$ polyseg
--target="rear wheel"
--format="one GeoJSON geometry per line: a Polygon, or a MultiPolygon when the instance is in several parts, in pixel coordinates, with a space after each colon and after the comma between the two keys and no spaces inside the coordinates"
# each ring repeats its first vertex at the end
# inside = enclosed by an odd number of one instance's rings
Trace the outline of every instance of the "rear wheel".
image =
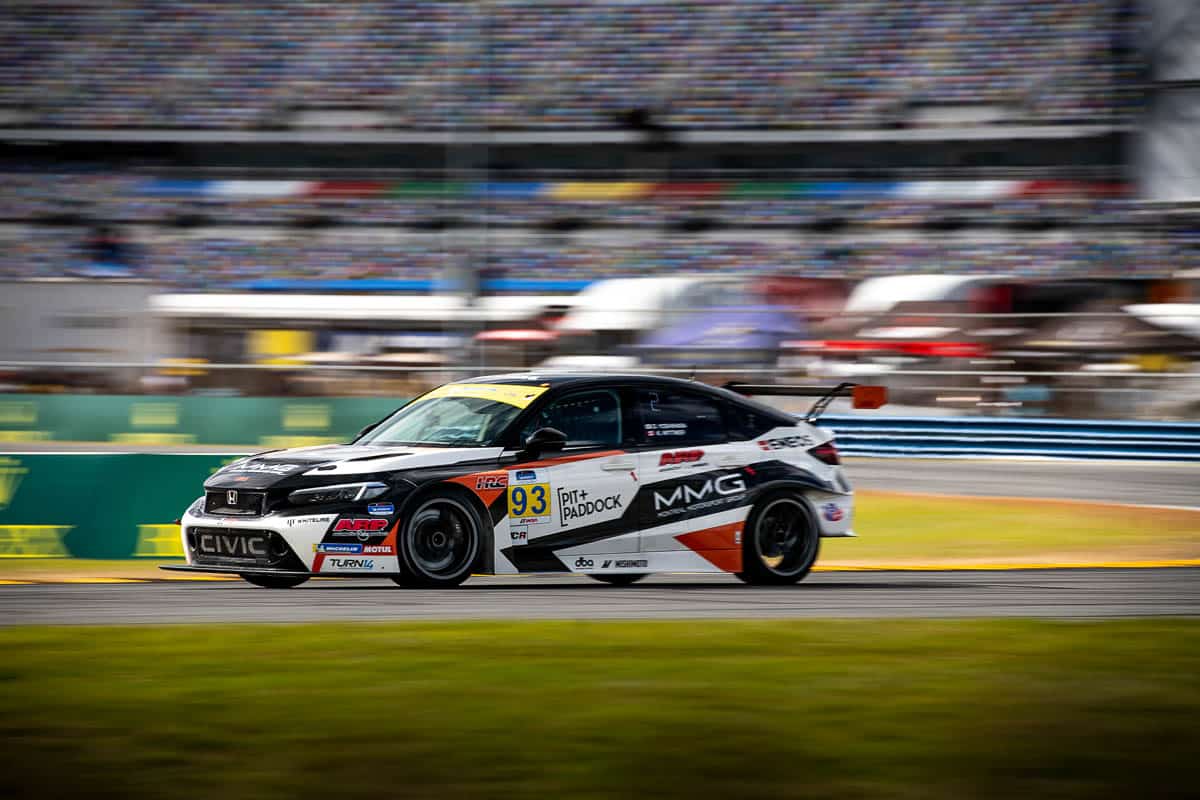
{"type": "Polygon", "coordinates": [[[393,579],[398,584],[405,587],[424,588],[449,588],[459,585],[469,577],[481,551],[483,539],[483,522],[478,513],[469,502],[447,493],[431,496],[417,506],[398,538],[398,548],[402,575],[393,579]]]}
{"type": "Polygon", "coordinates": [[[254,574],[241,574],[240,577],[253,585],[266,588],[279,589],[293,588],[302,584],[309,580],[309,576],[289,576],[254,574]]]}
{"type": "Polygon", "coordinates": [[[615,586],[629,586],[649,576],[646,574],[593,574],[588,576],[600,582],[609,584],[615,586]]]}
{"type": "Polygon", "coordinates": [[[743,570],[736,575],[746,583],[761,585],[783,585],[797,582],[808,574],[816,560],[819,552],[819,528],[808,505],[801,497],[790,494],[774,494],[761,501],[750,514],[743,543],[743,570]]]}

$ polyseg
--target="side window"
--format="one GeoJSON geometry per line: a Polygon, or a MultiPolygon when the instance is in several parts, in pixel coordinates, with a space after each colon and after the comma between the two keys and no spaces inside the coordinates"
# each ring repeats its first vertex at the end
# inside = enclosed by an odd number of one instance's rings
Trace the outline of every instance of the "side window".
{"type": "Polygon", "coordinates": [[[669,389],[644,389],[637,392],[637,398],[642,442],[653,446],[672,447],[684,445],[714,444],[725,441],[727,437],[720,406],[716,400],[697,394],[669,389]]]}
{"type": "Polygon", "coordinates": [[[520,435],[522,443],[536,430],[543,427],[553,427],[566,433],[568,447],[604,446],[618,447],[622,440],[620,403],[616,394],[606,390],[599,390],[570,395],[552,403],[542,410],[523,427],[520,435]]]}

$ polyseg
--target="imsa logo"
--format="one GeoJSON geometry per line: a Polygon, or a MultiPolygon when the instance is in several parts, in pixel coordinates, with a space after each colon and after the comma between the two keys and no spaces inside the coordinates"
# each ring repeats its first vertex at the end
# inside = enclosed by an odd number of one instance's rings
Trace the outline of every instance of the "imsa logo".
{"type": "Polygon", "coordinates": [[[681,483],[668,493],[654,491],[654,508],[659,517],[671,516],[728,503],[731,499],[744,494],[747,490],[746,481],[740,473],[730,473],[705,480],[701,483],[681,483]]]}

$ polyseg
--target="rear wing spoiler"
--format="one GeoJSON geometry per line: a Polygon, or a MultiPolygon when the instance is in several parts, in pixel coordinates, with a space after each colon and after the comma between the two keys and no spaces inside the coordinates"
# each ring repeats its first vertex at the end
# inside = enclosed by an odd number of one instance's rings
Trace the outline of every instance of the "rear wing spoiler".
{"type": "Polygon", "coordinates": [[[854,409],[878,409],[887,403],[887,391],[885,386],[859,384],[844,382],[834,387],[806,385],[782,384],[754,384],[731,382],[724,385],[727,390],[747,396],[778,396],[811,397],[819,398],[803,417],[805,422],[814,423],[837,397],[851,397],[854,409]]]}

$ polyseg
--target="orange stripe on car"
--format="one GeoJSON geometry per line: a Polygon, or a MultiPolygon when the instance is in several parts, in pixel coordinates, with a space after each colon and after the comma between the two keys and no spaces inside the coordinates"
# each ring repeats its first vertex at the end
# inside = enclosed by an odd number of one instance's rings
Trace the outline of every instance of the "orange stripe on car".
{"type": "Polygon", "coordinates": [[[742,568],[742,552],[741,539],[743,522],[735,522],[678,535],[675,539],[718,568],[728,572],[740,572],[742,568]]]}

